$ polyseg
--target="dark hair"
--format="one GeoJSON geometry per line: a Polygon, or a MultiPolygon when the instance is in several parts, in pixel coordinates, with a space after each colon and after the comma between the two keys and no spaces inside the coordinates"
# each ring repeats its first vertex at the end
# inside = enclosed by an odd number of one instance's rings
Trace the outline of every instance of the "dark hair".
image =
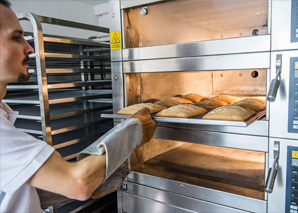
{"type": "Polygon", "coordinates": [[[0,4],[1,4],[9,8],[10,8],[11,4],[8,0],[0,0],[0,4]]]}

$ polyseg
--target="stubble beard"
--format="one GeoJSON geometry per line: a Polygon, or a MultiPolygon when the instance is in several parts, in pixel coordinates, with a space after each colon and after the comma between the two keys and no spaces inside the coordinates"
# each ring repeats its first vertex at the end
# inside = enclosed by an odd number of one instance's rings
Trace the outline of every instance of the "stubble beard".
{"type": "MultiPolygon", "coordinates": [[[[20,74],[19,79],[18,77],[18,82],[25,82],[29,80],[30,79],[30,75],[28,71],[28,68],[26,73],[24,73],[20,74]]],[[[30,59],[27,55],[26,57],[23,61],[23,64],[27,63],[31,60],[30,59]]]]}
{"type": "Polygon", "coordinates": [[[29,80],[30,78],[30,74],[28,73],[26,74],[21,74],[18,79],[18,82],[25,82],[29,80]]]}

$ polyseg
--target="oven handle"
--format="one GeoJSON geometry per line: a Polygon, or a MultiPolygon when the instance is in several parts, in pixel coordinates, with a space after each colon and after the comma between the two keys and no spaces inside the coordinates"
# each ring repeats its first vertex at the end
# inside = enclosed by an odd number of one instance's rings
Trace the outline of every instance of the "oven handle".
{"type": "Polygon", "coordinates": [[[276,141],[274,143],[274,159],[273,166],[269,169],[266,181],[265,190],[265,192],[270,193],[272,193],[277,173],[278,163],[279,158],[280,142],[276,141]]]}
{"type": "Polygon", "coordinates": [[[276,57],[276,74],[275,79],[272,80],[270,86],[267,97],[267,100],[270,102],[274,102],[276,98],[276,96],[280,83],[280,78],[282,67],[282,56],[281,54],[277,54],[276,57]]]}

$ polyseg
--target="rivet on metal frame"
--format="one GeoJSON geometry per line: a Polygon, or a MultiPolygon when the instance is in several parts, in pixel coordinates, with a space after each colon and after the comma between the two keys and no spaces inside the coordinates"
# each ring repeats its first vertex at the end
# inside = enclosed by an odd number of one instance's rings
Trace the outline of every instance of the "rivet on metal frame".
{"type": "Polygon", "coordinates": [[[144,16],[148,14],[148,10],[146,5],[144,8],[143,6],[140,12],[142,16],[144,16]]]}

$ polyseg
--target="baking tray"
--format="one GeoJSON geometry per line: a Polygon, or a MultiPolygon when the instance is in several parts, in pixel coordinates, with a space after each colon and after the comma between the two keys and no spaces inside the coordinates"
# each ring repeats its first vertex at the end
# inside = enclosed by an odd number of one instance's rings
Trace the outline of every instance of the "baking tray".
{"type": "MultiPolygon", "coordinates": [[[[257,113],[253,116],[244,122],[236,121],[232,121],[214,120],[210,120],[202,119],[202,118],[205,114],[191,118],[182,118],[162,117],[158,117],[154,116],[155,114],[152,115],[153,119],[158,122],[171,123],[189,124],[206,125],[230,126],[245,127],[249,126],[249,125],[263,117],[266,113],[266,109],[257,113]]],[[[129,115],[107,114],[101,114],[102,119],[103,118],[124,119],[128,118],[131,116],[129,115]]]]}

